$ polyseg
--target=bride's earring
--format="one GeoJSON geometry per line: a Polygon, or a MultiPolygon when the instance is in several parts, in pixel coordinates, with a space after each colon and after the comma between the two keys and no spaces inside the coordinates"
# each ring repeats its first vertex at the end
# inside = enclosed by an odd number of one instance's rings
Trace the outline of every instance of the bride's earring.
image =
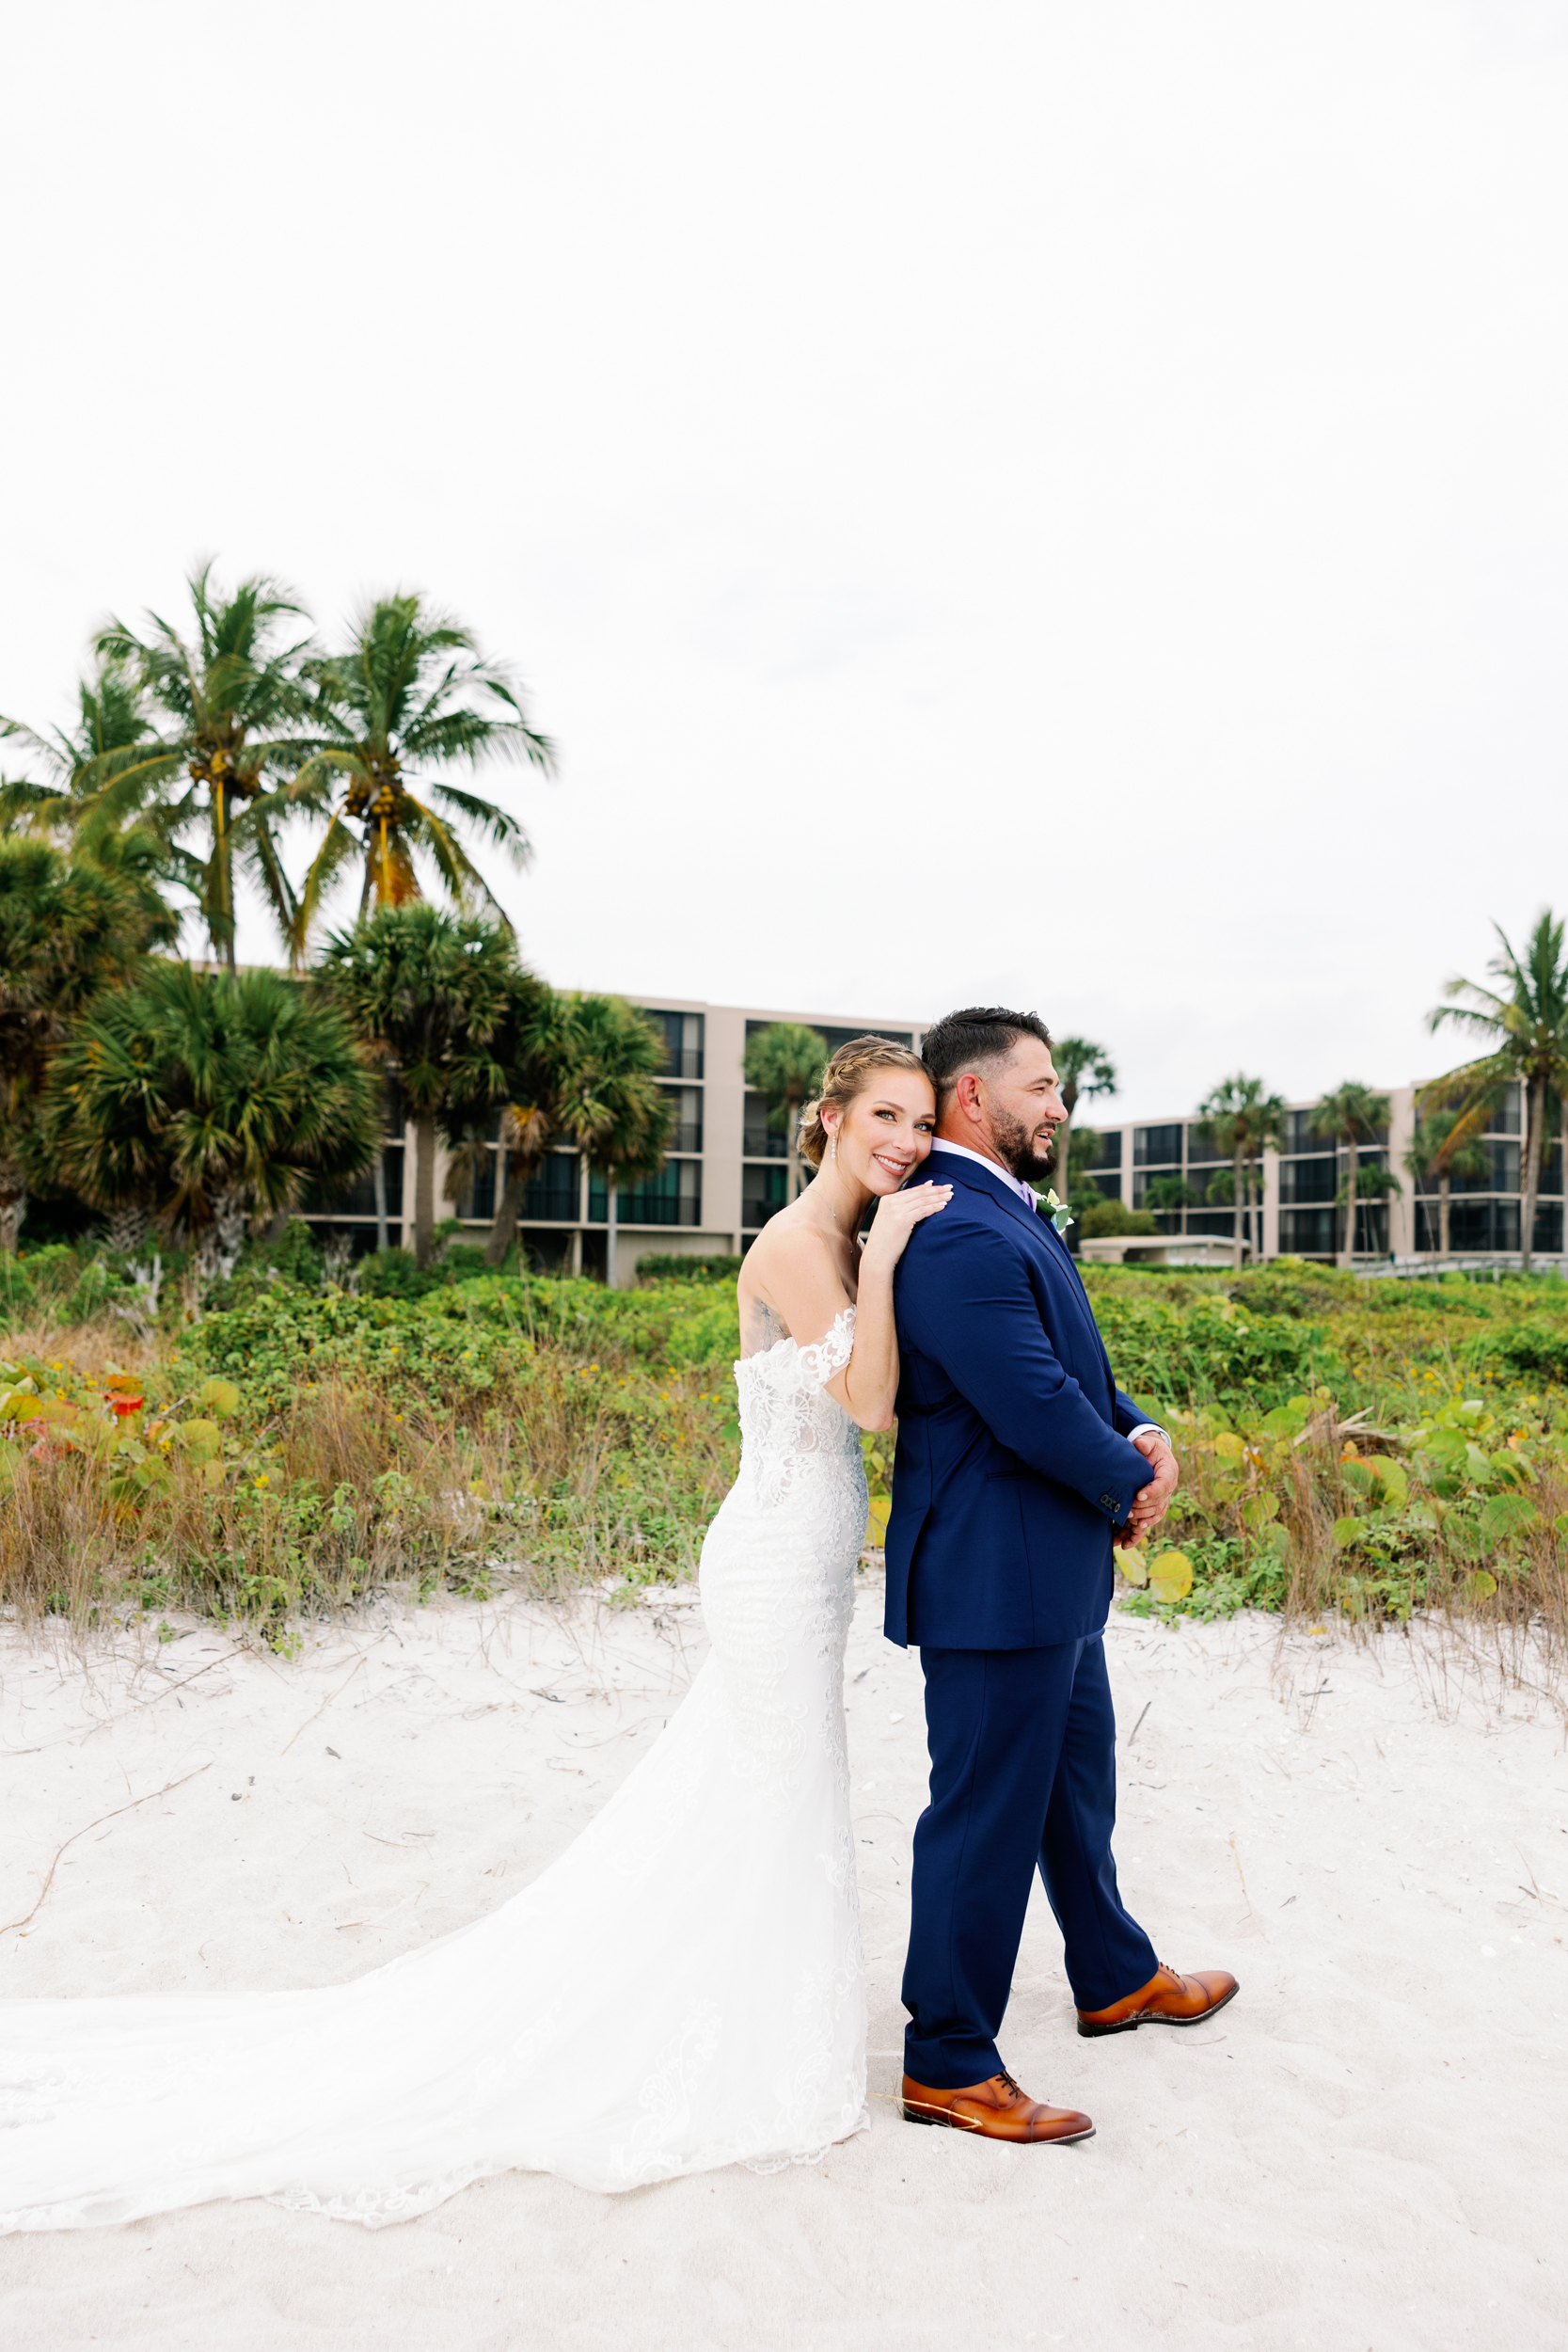
{"type": "Polygon", "coordinates": [[[837,1155],[837,1137],[836,1131],[830,1136],[830,1141],[828,1156],[831,1161],[836,1161],[837,1155]]]}

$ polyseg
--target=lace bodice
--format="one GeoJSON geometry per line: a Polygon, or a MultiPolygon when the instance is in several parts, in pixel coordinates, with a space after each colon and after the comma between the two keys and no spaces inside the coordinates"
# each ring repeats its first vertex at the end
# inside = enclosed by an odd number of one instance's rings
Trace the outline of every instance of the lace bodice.
{"type": "MultiPolygon", "coordinates": [[[[860,1432],[826,1385],[848,1363],[853,1346],[855,1308],[842,1310],[822,1340],[801,1346],[791,1337],[735,1364],[742,1436],[742,1460],[737,1486],[766,1504],[779,1504],[803,1476],[834,1485],[832,1473],[849,1470],[852,1479],[861,1470],[860,1432]]],[[[856,1505],[863,1511],[863,1488],[856,1505]]]]}

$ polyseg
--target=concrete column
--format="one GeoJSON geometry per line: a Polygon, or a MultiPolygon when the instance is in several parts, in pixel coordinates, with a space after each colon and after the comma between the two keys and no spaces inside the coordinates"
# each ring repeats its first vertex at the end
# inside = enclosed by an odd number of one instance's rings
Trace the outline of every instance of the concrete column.
{"type": "MultiPolygon", "coordinates": [[[[437,1132],[435,1174],[435,1218],[437,1228],[446,1218],[456,1214],[456,1203],[448,1198],[446,1190],[450,1157],[437,1132]]],[[[409,1248],[413,1248],[413,1204],[405,1181],[405,1204],[408,1211],[407,1232],[409,1248]]],[[[406,1165],[411,1168],[411,1158],[406,1165]]]]}
{"type": "Polygon", "coordinates": [[[1261,1251],[1262,1257],[1272,1259],[1279,1254],[1280,1154],[1275,1148],[1266,1147],[1262,1155],[1262,1216],[1261,1251]]]}
{"type": "MultiPolygon", "coordinates": [[[[389,1236],[395,1244],[412,1252],[414,1246],[416,1161],[417,1149],[416,1128],[410,1120],[404,1130],[404,1171],[402,1217],[400,1223],[389,1222],[389,1236]]],[[[439,1195],[441,1169],[438,1162],[436,1173],[437,1199],[439,1195]]]]}
{"type": "Polygon", "coordinates": [[[730,1236],[733,1251],[742,1248],[741,1189],[744,1116],[743,1059],[747,1014],[741,1008],[705,1006],[705,1079],[702,1225],[705,1232],[730,1236]]]}
{"type": "Polygon", "coordinates": [[[1131,1210],[1133,1202],[1133,1129],[1131,1124],[1124,1124],[1121,1133],[1120,1197],[1124,1205],[1131,1210]]]}
{"type": "Polygon", "coordinates": [[[1415,1180],[1404,1166],[1405,1155],[1414,1139],[1416,1121],[1416,1089],[1412,1085],[1389,1090],[1390,1118],[1387,1157],[1389,1168],[1399,1180],[1402,1190],[1388,1197],[1388,1232],[1390,1248],[1401,1257],[1414,1254],[1416,1245],[1415,1180]]]}

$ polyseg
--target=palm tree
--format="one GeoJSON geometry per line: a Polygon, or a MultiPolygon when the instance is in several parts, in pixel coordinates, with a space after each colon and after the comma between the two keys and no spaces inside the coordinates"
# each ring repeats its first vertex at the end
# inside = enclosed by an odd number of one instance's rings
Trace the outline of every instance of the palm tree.
{"type": "Polygon", "coordinates": [[[1160,1214],[1176,1214],[1188,1207],[1200,1205],[1200,1194],[1180,1174],[1167,1174],[1151,1179],[1145,1187],[1142,1205],[1152,1212],[1160,1214]]]}
{"type": "MultiPolygon", "coordinates": [[[[1090,1182],[1090,1174],[1097,1162],[1101,1139],[1098,1132],[1085,1126],[1074,1125],[1070,1135],[1068,1153],[1067,1181],[1069,1199],[1077,1197],[1090,1182]]],[[[1098,1185],[1090,1185],[1091,1190],[1098,1196],[1098,1185]]]]}
{"type": "Polygon", "coordinates": [[[40,1102],[53,1060],[65,1041],[71,1022],[104,989],[123,984],[150,945],[173,938],[175,924],[155,896],[90,859],[70,855],[36,834],[0,835],[0,1250],[14,1255],[26,1209],[28,1167],[33,1165],[40,1102]]]}
{"type": "Polygon", "coordinates": [[[1354,1267],[1358,1190],[1382,1192],[1398,1186],[1391,1170],[1360,1170],[1358,1155],[1363,1137],[1386,1126],[1389,1116],[1389,1099],[1356,1082],[1347,1081],[1323,1100],[1310,1114],[1309,1126],[1315,1136],[1331,1137],[1348,1150],[1348,1171],[1340,1197],[1348,1211],[1344,1248],[1337,1255],[1340,1266],[1354,1267]]]}
{"type": "Polygon", "coordinates": [[[605,1175],[607,1194],[607,1284],[617,1288],[617,1187],[622,1181],[641,1181],[658,1173],[677,1114],[677,1099],[658,1083],[657,1073],[668,1065],[663,1035],[645,1016],[620,998],[584,995],[573,999],[571,1057],[556,1104],[561,1127],[581,1149],[590,1167],[605,1175]]]}
{"type": "Polygon", "coordinates": [[[194,829],[202,838],[201,853],[190,861],[189,874],[214,950],[232,971],[235,960],[235,867],[244,866],[262,891],[285,937],[291,936],[295,902],[278,853],[277,828],[298,806],[306,699],[301,667],[310,641],[280,642],[286,622],[303,616],[303,608],[264,577],[251,577],[226,598],[215,589],[208,563],[189,581],[196,626],[190,641],[154,612],[145,639],[116,619],[97,634],[94,649],[106,663],[132,667],[144,703],[158,722],[129,757],[119,744],[85,765],[74,787],[84,821],[122,821],[134,813],[155,811],[169,840],[194,829]]]}
{"type": "Polygon", "coordinates": [[[800,1190],[799,1132],[801,1107],[820,1088],[829,1054],[826,1039],[806,1025],[777,1021],[759,1029],[746,1042],[743,1066],[746,1086],[765,1095],[769,1103],[769,1128],[786,1134],[786,1198],[793,1201],[800,1190]]]}
{"type": "Polygon", "coordinates": [[[1454,1103],[1515,1081],[1523,1089],[1526,1109],[1526,1162],[1521,1208],[1520,1271],[1529,1271],[1548,1097],[1568,1091],[1568,974],[1563,958],[1564,926],[1546,911],[1540,916],[1520,957],[1499,927],[1494,925],[1500,946],[1487,966],[1500,992],[1461,977],[1447,983],[1444,1003],[1428,1015],[1433,1031],[1450,1021],[1488,1040],[1491,1050],[1425,1089],[1426,1101],[1454,1103]]]}
{"type": "Polygon", "coordinates": [[[0,782],[0,830],[48,836],[124,876],[146,894],[151,931],[163,936],[162,890],[183,887],[199,898],[201,863],[171,838],[166,810],[156,805],[144,811],[121,812],[108,787],[130,768],[141,764],[153,735],[140,689],[124,660],[101,656],[93,675],[79,681],[76,727],[36,731],[17,721],[0,719],[0,738],[24,741],[48,771],[49,782],[27,776],[0,782]]]}
{"type": "Polygon", "coordinates": [[[294,1207],[308,1184],[346,1182],[366,1166],[375,1144],[378,1086],[342,1013],[319,993],[267,968],[203,974],[184,962],[153,961],[132,987],[105,993],[77,1025],[54,1061],[45,1105],[47,1140],[56,1175],[98,1209],[144,1206],[170,1232],[182,1226],[195,1237],[207,1274],[232,1265],[247,1223],[294,1207]]]}
{"type": "Polygon", "coordinates": [[[343,792],[304,882],[293,920],[293,952],[300,957],[324,894],[341,867],[354,857],[362,860],[360,912],[400,906],[420,895],[415,852],[427,852],[447,893],[460,904],[494,899],[457,836],[456,826],[470,826],[521,864],[530,851],[523,827],[505,810],[436,773],[424,784],[414,771],[474,768],[491,755],[525,759],[547,773],[554,766],[554,746],[528,723],[519,688],[504,665],[477,658],[473,634],[410,594],[380,598],[362,612],[346,652],[311,662],[317,747],[300,773],[300,791],[320,798],[340,784],[343,792]]]}
{"type": "Polygon", "coordinates": [[[1212,1130],[1218,1149],[1232,1157],[1231,1194],[1233,1208],[1233,1270],[1241,1271],[1243,1252],[1243,1214],[1250,1220],[1258,1165],[1264,1148],[1277,1145],[1282,1138],[1287,1112],[1283,1098],[1264,1093],[1264,1081],[1239,1072],[1222,1081],[1200,1106],[1200,1115],[1212,1130]]]}
{"type": "Polygon", "coordinates": [[[497,1206],[485,1248],[485,1263],[499,1267],[514,1241],[526,1188],[561,1127],[561,1100],[577,1047],[576,1001],[520,970],[514,977],[504,1015],[489,1041],[488,1053],[501,1075],[503,1089],[499,1121],[493,1091],[469,1100],[453,1091],[444,1110],[440,1127],[448,1153],[447,1193],[454,1201],[472,1184],[499,1145],[497,1206]]]}
{"type": "Polygon", "coordinates": [[[1488,1120],[1494,1098],[1484,1097],[1462,1110],[1425,1107],[1427,1098],[1423,1095],[1420,1121],[1404,1156],[1406,1169],[1418,1183],[1436,1178],[1439,1202],[1439,1255],[1445,1259],[1449,1255],[1451,1178],[1483,1177],[1490,1172],[1490,1153],[1481,1138],[1488,1120]]]}
{"type": "Polygon", "coordinates": [[[1052,1173],[1059,1172],[1070,1194],[1072,1183],[1071,1163],[1071,1138],[1072,1118],[1077,1101],[1116,1092],[1118,1078],[1105,1048],[1090,1041],[1069,1036],[1053,1041],[1053,1056],[1060,1091],[1068,1114],[1055,1134],[1052,1173]]]}
{"type": "Polygon", "coordinates": [[[8,818],[27,813],[44,829],[70,830],[80,812],[77,803],[135,760],[153,736],[140,689],[126,661],[101,655],[93,676],[79,681],[77,727],[37,730],[15,719],[0,719],[0,739],[24,742],[47,768],[54,781],[13,780],[1,787],[8,818]]]}
{"type": "Polygon", "coordinates": [[[489,1048],[512,1005],[518,976],[515,942],[508,929],[418,903],[382,910],[371,919],[327,938],[317,967],[318,983],[341,1006],[358,1035],[392,1063],[414,1119],[416,1138],[415,1239],[418,1263],[428,1265],[435,1241],[435,1172],[438,1121],[450,1103],[503,1102],[507,1073],[489,1048]]]}

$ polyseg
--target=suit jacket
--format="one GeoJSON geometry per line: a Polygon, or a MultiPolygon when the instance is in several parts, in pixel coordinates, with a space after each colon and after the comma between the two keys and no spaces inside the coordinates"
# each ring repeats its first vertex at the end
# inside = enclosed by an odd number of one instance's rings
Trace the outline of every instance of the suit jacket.
{"type": "Polygon", "coordinates": [[[937,1153],[915,1182],[951,1182],[955,1194],[945,1210],[915,1226],[895,1276],[895,1313],[901,1362],[893,1501],[886,1538],[886,1635],[900,1645],[1006,1649],[1041,1647],[1091,1635],[1104,1627],[1113,1587],[1113,1535],[1154,1470],[1125,1434],[1148,1418],[1117,1388],[1076,1265],[1047,1216],[1034,1214],[990,1168],[954,1154],[937,1153]]]}

